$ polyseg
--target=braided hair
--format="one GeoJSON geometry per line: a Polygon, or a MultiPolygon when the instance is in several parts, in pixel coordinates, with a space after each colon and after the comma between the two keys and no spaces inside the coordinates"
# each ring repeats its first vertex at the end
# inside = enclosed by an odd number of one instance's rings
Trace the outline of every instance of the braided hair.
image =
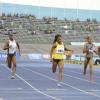
{"type": "Polygon", "coordinates": [[[56,34],[58,35],[55,35],[55,39],[54,39],[53,43],[57,42],[57,39],[62,36],[60,34],[56,34]]]}

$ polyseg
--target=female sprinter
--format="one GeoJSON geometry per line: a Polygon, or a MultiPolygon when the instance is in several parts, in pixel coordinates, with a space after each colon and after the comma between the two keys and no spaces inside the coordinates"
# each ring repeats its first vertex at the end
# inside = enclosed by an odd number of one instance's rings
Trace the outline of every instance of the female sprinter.
{"type": "Polygon", "coordinates": [[[12,73],[12,75],[11,79],[15,79],[16,69],[16,48],[17,46],[20,54],[20,49],[19,45],[14,39],[12,34],[10,34],[9,37],[9,41],[5,42],[7,43],[5,44],[3,49],[6,50],[7,50],[7,59],[8,67],[11,68],[12,72],[11,70],[12,73]]]}
{"type": "Polygon", "coordinates": [[[92,81],[92,74],[93,60],[93,52],[95,52],[95,47],[90,36],[89,35],[86,39],[86,42],[83,49],[83,53],[87,54],[85,55],[84,68],[84,77],[86,80],[86,70],[89,63],[89,69],[90,77],[90,81],[92,81]]]}
{"type": "Polygon", "coordinates": [[[62,43],[62,39],[61,35],[57,34],[55,37],[52,48],[51,47],[50,58],[52,61],[52,72],[55,73],[56,71],[56,70],[58,64],[59,73],[58,77],[59,81],[57,84],[57,86],[61,86],[62,74],[62,72],[64,64],[64,51],[65,49],[63,41],[62,43]]]}

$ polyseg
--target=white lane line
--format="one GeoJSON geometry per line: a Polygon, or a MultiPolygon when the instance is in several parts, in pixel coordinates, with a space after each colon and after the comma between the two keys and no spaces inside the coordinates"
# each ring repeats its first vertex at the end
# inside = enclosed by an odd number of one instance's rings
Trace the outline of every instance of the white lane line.
{"type": "Polygon", "coordinates": [[[17,77],[21,79],[22,81],[28,85],[34,90],[39,93],[46,96],[55,100],[61,100],[57,98],[44,93],[44,92],[41,91],[33,86],[29,83],[23,78],[21,77],[17,74],[17,77]]]}
{"type": "MultiPolygon", "coordinates": [[[[99,97],[100,99],[100,95],[99,95],[89,92],[86,91],[78,88],[76,87],[63,82],[60,83],[62,84],[72,88],[76,90],[84,93],[90,95],[97,97],[99,97]]],[[[52,78],[43,74],[32,70],[27,68],[22,68],[25,69],[34,73],[41,76],[46,78],[50,80],[56,81],[57,83],[58,80],[52,78]]]]}
{"type": "Polygon", "coordinates": [[[0,88],[0,92],[2,90],[10,91],[17,90],[22,90],[22,88],[0,88]]]}
{"type": "Polygon", "coordinates": [[[5,92],[0,92],[0,93],[13,94],[25,94],[32,93],[36,94],[36,90],[35,92],[31,91],[26,91],[28,92],[22,91],[21,92],[19,91],[15,92],[17,91],[11,91],[13,92],[9,91],[11,92],[7,91],[5,92]]]}
{"type": "MultiPolygon", "coordinates": [[[[39,99],[43,100],[44,99],[49,99],[46,97],[18,97],[14,98],[4,98],[7,100],[29,100],[27,99],[31,100],[30,99],[36,100],[34,99],[39,99]]],[[[76,95],[75,96],[71,95],[73,96],[67,95],[69,96],[58,96],[56,97],[63,98],[67,98],[68,99],[69,98],[69,100],[70,100],[70,98],[81,98],[84,96],[82,96],[78,95],[80,96],[76,95]]],[[[89,96],[85,96],[85,99],[87,97],[88,100],[88,97],[89,96]]],[[[5,99],[0,99],[0,100],[4,100],[5,99]]]]}
{"type": "Polygon", "coordinates": [[[4,100],[1,96],[0,99],[0,100],[4,100]]]}
{"type": "Polygon", "coordinates": [[[94,84],[100,85],[100,83],[94,82],[96,81],[92,82],[88,80],[83,79],[78,77],[73,76],[63,73],[64,76],[70,77],[76,79],[87,82],[94,84]]]}
{"type": "Polygon", "coordinates": [[[49,88],[46,90],[51,91],[68,91],[68,89],[64,89],[54,88],[49,88]]]}
{"type": "MultiPolygon", "coordinates": [[[[20,79],[26,84],[29,86],[38,93],[42,94],[42,95],[46,96],[55,100],[60,100],[60,99],[47,94],[43,92],[36,88],[28,82],[23,78],[17,74],[15,75],[20,79]]],[[[4,67],[10,71],[5,65],[4,67]]]]}
{"type": "Polygon", "coordinates": [[[95,92],[100,92],[100,90],[89,90],[95,92]]]}
{"type": "MultiPolygon", "coordinates": [[[[9,91],[11,92],[7,91],[5,92],[0,92],[1,93],[2,93],[6,94],[4,93],[9,94],[31,94],[29,93],[33,94],[36,94],[36,91],[11,91],[13,92],[9,91]]],[[[69,93],[69,91],[65,91],[55,90],[48,90],[46,91],[42,91],[45,92],[47,95],[48,93],[53,94],[61,94],[59,95],[63,94],[66,94],[66,92],[69,93]]],[[[78,93],[73,93],[73,94],[77,94],[78,93]]],[[[72,92],[70,93],[72,94],[72,92]]]]}
{"type": "MultiPolygon", "coordinates": [[[[82,73],[70,70],[67,71],[69,71],[77,74],[82,75],[82,73]]],[[[96,78],[100,79],[100,76],[96,76],[95,73],[93,77],[96,78]]],[[[87,75],[88,75],[88,74],[87,73],[87,75]]]]}
{"type": "MultiPolygon", "coordinates": [[[[39,99],[43,99],[47,98],[48,100],[48,97],[47,97],[35,96],[37,97],[33,96],[35,97],[21,97],[9,98],[11,97],[4,98],[7,100],[15,100],[13,99],[18,100],[27,100],[34,99],[32,100],[39,99]]],[[[1,100],[1,99],[0,98],[0,100],[1,100]]],[[[4,99],[3,99],[3,100],[4,100],[4,99]]]]}

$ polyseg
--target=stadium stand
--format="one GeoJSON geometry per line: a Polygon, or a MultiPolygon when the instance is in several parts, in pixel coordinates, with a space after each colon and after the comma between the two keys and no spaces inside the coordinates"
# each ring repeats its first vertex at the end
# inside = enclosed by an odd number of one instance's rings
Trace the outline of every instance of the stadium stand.
{"type": "MultiPolygon", "coordinates": [[[[1,44],[4,43],[5,39],[6,41],[8,37],[7,35],[11,33],[15,34],[15,36],[18,42],[20,42],[23,48],[23,44],[25,47],[23,51],[24,53],[31,52],[42,52],[43,54],[44,50],[47,54],[49,52],[50,48],[49,48],[51,45],[54,38],[55,34],[61,34],[63,38],[66,45],[70,45],[72,41],[73,42],[83,42],[85,37],[88,35],[91,35],[96,43],[100,42],[100,25],[99,27],[100,22],[95,21],[97,20],[92,20],[88,19],[85,21],[80,21],[77,19],[76,21],[66,20],[68,19],[60,20],[56,19],[58,18],[47,18],[43,17],[43,19],[38,19],[34,16],[29,15],[27,16],[23,15],[22,17],[21,13],[19,16],[18,14],[14,16],[2,14],[2,16],[0,16],[0,42],[1,44]],[[27,49],[28,47],[28,51],[27,49]]],[[[80,48],[81,50],[81,46],[77,51],[76,54],[77,52],[81,53],[80,48]]],[[[77,49],[77,47],[71,47],[71,48],[75,49],[73,48],[77,49]]]]}

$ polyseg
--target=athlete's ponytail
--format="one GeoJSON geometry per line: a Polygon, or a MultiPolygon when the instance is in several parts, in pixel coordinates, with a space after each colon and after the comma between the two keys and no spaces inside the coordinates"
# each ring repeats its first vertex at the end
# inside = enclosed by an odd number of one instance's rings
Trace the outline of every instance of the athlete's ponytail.
{"type": "Polygon", "coordinates": [[[54,39],[53,43],[57,42],[57,39],[62,36],[60,34],[56,34],[58,35],[55,35],[55,39],[54,39]]]}

